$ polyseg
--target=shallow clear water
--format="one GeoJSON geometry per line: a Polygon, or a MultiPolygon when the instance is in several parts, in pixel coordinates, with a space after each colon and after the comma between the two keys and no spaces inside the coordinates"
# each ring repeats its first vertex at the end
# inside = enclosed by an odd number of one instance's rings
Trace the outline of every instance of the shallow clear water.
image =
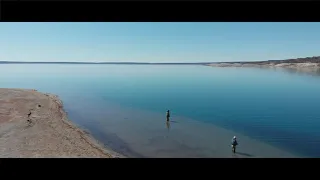
{"type": "Polygon", "coordinates": [[[168,65],[0,65],[0,88],[30,88],[59,95],[63,102],[71,120],[92,133],[92,135],[108,146],[128,156],[137,157],[231,157],[229,144],[233,135],[238,134],[240,143],[238,157],[286,157],[285,152],[292,153],[298,156],[320,157],[320,113],[319,109],[320,95],[320,77],[282,71],[248,68],[217,68],[204,66],[168,65]],[[171,109],[172,121],[168,130],[165,120],[165,113],[167,109],[171,109]]]}

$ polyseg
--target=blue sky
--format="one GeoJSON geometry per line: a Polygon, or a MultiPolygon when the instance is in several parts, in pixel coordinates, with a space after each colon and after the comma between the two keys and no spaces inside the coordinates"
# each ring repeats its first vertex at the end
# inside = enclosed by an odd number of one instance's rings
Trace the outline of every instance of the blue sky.
{"type": "Polygon", "coordinates": [[[205,62],[228,61],[247,61],[294,58],[298,57],[315,56],[320,55],[320,23],[210,23],[144,23],[140,22],[134,23],[64,23],[0,23],[0,60],[7,61],[57,61],[120,62],[128,61],[135,62],[205,62]]]}

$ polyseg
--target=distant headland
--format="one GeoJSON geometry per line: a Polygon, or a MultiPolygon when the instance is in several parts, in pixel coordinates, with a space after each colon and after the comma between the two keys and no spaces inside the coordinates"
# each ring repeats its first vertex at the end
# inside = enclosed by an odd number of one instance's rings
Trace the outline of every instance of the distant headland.
{"type": "Polygon", "coordinates": [[[320,56],[314,56],[312,57],[298,58],[294,59],[278,60],[258,61],[252,61],[232,62],[221,62],[213,63],[205,64],[209,66],[222,67],[273,67],[292,68],[312,68],[316,69],[320,68],[320,56]]]}

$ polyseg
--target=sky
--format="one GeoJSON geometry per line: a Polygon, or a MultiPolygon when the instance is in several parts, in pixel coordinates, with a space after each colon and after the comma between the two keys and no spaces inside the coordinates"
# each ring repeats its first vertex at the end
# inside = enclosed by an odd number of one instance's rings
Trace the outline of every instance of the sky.
{"type": "Polygon", "coordinates": [[[240,23],[227,23],[209,22],[205,23],[195,22],[191,23],[173,22],[162,23],[156,22],[152,23],[136,22],[127,23],[113,22],[107,22],[99,23],[95,22],[79,23],[74,22],[68,23],[58,22],[54,23],[46,22],[33,23],[23,22],[18,22],[12,23],[0,22],[0,61],[41,61],[48,62],[57,61],[80,62],[213,62],[236,61],[254,61],[283,59],[312,56],[320,56],[320,23],[316,22],[290,23],[268,23],[264,22],[256,23],[252,22],[240,23]]]}

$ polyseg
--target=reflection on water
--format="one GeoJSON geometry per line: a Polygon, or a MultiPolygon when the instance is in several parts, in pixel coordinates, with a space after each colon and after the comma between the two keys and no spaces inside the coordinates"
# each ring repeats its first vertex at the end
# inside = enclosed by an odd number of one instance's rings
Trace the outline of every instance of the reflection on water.
{"type": "Polygon", "coordinates": [[[166,121],[166,126],[168,130],[169,132],[170,130],[170,121],[166,121]]]}
{"type": "Polygon", "coordinates": [[[283,68],[283,70],[289,73],[296,74],[308,75],[315,76],[320,76],[320,68],[310,69],[305,68],[303,69],[299,69],[287,68],[283,68]]]}
{"type": "MultiPolygon", "coordinates": [[[[316,76],[320,76],[320,68],[291,68],[275,67],[254,67],[258,69],[270,71],[285,72],[297,75],[307,75],[316,76]]],[[[249,66],[248,68],[250,69],[249,66]]]]}

